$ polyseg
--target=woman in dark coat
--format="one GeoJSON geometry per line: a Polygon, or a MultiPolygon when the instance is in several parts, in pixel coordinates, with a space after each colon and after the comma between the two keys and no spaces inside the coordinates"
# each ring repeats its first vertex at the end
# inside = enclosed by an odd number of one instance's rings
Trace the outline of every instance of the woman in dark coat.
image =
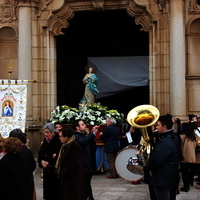
{"type": "Polygon", "coordinates": [[[29,197],[28,183],[29,179],[29,172],[26,164],[24,160],[21,156],[20,153],[22,148],[22,144],[20,140],[17,138],[13,137],[9,137],[4,140],[4,149],[6,154],[3,157],[0,161],[0,176],[1,180],[0,191],[0,199],[5,200],[29,200],[33,199],[29,197]]]}
{"type": "Polygon", "coordinates": [[[60,200],[86,200],[85,182],[84,177],[84,171],[82,154],[82,150],[80,145],[75,139],[75,137],[72,130],[68,128],[63,128],[63,129],[59,134],[60,139],[63,144],[60,150],[60,151],[56,165],[56,169],[57,173],[60,178],[60,200]]]}
{"type": "Polygon", "coordinates": [[[55,172],[55,166],[61,145],[61,143],[59,139],[59,135],[55,132],[55,125],[52,123],[48,123],[43,126],[45,138],[38,153],[38,163],[39,167],[43,169],[43,198],[46,200],[58,200],[60,199],[59,194],[59,181],[55,172]]]}
{"type": "Polygon", "coordinates": [[[34,183],[33,171],[34,172],[36,168],[36,162],[33,156],[33,154],[31,150],[26,146],[27,141],[27,137],[25,133],[23,133],[21,129],[14,129],[10,132],[9,137],[17,137],[22,143],[22,149],[20,153],[21,157],[23,158],[27,165],[27,169],[29,169],[29,185],[28,183],[29,194],[30,200],[35,200],[36,198],[36,193],[34,183]]]}

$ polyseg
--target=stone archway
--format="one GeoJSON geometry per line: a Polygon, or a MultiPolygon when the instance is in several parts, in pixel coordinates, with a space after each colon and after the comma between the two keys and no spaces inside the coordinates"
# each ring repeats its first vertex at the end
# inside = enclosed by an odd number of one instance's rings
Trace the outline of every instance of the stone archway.
{"type": "MultiPolygon", "coordinates": [[[[43,21],[43,26],[44,26],[52,33],[56,36],[62,34],[63,32],[63,28],[70,28],[70,25],[71,21],[76,14],[77,13],[82,11],[97,12],[103,11],[105,12],[109,10],[111,11],[118,10],[124,10],[124,11],[129,18],[134,22],[135,20],[135,24],[139,25],[140,31],[142,33],[146,32],[150,30],[152,25],[152,19],[150,14],[145,10],[145,6],[142,6],[137,4],[133,1],[128,1],[125,3],[119,2],[107,1],[102,4],[99,2],[95,1],[89,2],[89,0],[86,4],[84,1],[84,5],[82,5],[77,6],[77,3],[67,3],[63,4],[61,8],[52,12],[52,13],[46,21],[45,26],[43,21]]],[[[140,97],[137,102],[139,102],[136,104],[140,104],[149,103],[149,95],[147,94],[147,97],[140,97]]],[[[61,97],[64,95],[60,95],[65,91],[61,92],[60,93],[59,88],[57,88],[58,92],[57,96],[61,97]]],[[[149,94],[149,89],[145,87],[144,91],[149,94]]],[[[135,106],[135,102],[132,102],[131,108],[135,106]]],[[[72,95],[72,90],[69,90],[68,94],[72,95]]],[[[58,75],[57,80],[59,80],[60,79],[58,75]]],[[[60,102],[58,98],[58,100],[58,105],[60,102]]],[[[76,101],[78,106],[77,98],[75,101],[76,101]]],[[[134,93],[137,91],[131,91],[134,93]]],[[[57,83],[59,84],[61,82],[60,81],[57,83]]],[[[70,98],[72,102],[74,101],[70,98]]],[[[126,112],[128,111],[127,107],[126,112]]],[[[82,78],[79,79],[82,80],[82,78]]],[[[70,46],[69,49],[71,48],[70,46]]],[[[81,4],[81,0],[80,3],[81,4]]]]}
{"type": "MultiPolygon", "coordinates": [[[[57,82],[58,86],[57,89],[58,93],[57,98],[58,105],[69,105],[75,107],[77,107],[84,93],[84,85],[82,81],[85,74],[85,67],[88,57],[97,57],[102,60],[107,59],[121,58],[121,62],[126,57],[132,58],[132,59],[141,57],[142,58],[146,57],[148,60],[149,52],[149,36],[148,32],[140,31],[141,26],[135,25],[134,18],[129,17],[125,10],[114,10],[110,11],[97,12],[93,11],[76,12],[74,18],[70,21],[70,25],[69,29],[63,29],[64,35],[56,37],[57,45],[57,82]]],[[[143,104],[149,104],[149,85],[141,86],[140,88],[127,88],[121,92],[118,83],[113,80],[112,84],[119,88],[117,93],[113,92],[109,96],[102,98],[97,97],[96,101],[113,109],[117,109],[125,114],[127,114],[129,110],[138,105],[143,104]]],[[[115,66],[111,67],[108,63],[107,72],[113,74],[115,70],[115,66]]],[[[140,72],[132,70],[132,71],[128,73],[133,73],[132,78],[136,80],[141,78],[138,78],[133,77],[140,72]]],[[[124,76],[120,83],[123,85],[123,80],[128,82],[134,80],[127,80],[127,76],[124,76]]],[[[102,80],[100,76],[99,78],[99,86],[102,86],[102,80]]],[[[126,66],[122,65],[121,73],[125,70],[126,66]]],[[[147,68],[150,66],[144,66],[140,63],[140,67],[147,68]]],[[[126,65],[129,63],[123,63],[126,65]]]]}
{"type": "Polygon", "coordinates": [[[34,45],[38,50],[34,48],[37,52],[37,57],[42,58],[41,60],[37,60],[35,65],[33,65],[33,70],[40,77],[41,81],[37,86],[34,85],[36,93],[34,94],[34,98],[38,100],[37,111],[33,113],[33,117],[40,121],[48,119],[51,112],[57,104],[56,87],[56,77],[55,73],[56,69],[56,51],[55,36],[63,34],[61,29],[70,27],[70,21],[74,16],[75,12],[82,11],[119,10],[126,10],[127,14],[135,18],[135,23],[142,26],[141,31],[149,31],[149,43],[150,87],[150,104],[157,106],[160,109],[161,113],[169,113],[169,86],[169,78],[162,80],[162,85],[167,86],[161,90],[160,85],[156,82],[161,80],[159,79],[159,75],[166,76],[166,70],[169,70],[169,49],[164,48],[169,44],[169,29],[167,21],[168,20],[166,8],[167,8],[165,1],[159,4],[160,1],[149,0],[115,1],[79,1],[49,0],[39,6],[40,11],[37,18],[33,22],[37,28],[34,32],[34,37],[37,37],[37,41],[34,45]],[[49,76],[51,76],[51,80],[47,81],[49,76]],[[44,96],[43,91],[48,91],[44,96]],[[42,66],[39,70],[37,66],[42,66]],[[166,26],[162,26],[165,22],[166,26]],[[162,106],[164,102],[166,105],[162,106]],[[167,45],[163,45],[164,42],[167,45]]]}

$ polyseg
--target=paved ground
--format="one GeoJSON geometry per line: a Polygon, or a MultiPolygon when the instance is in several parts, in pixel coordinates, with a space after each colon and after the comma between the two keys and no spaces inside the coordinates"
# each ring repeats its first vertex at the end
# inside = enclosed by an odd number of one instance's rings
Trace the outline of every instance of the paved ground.
{"type": "MultiPolygon", "coordinates": [[[[98,175],[94,175],[92,179],[92,184],[94,199],[97,200],[146,200],[150,200],[149,195],[148,188],[146,184],[142,183],[138,185],[132,185],[131,183],[124,180],[120,178],[116,179],[107,179],[106,177],[107,173],[105,173],[98,175]]],[[[191,186],[190,190],[188,193],[182,192],[178,195],[177,196],[177,200],[200,200],[200,189],[196,189],[194,184],[194,186],[191,186]]],[[[34,174],[37,197],[37,200],[42,200],[43,190],[42,185],[42,181],[40,177],[41,171],[41,169],[37,169],[35,175],[34,174]]],[[[182,185],[182,181],[180,181],[180,188],[182,185]]]]}

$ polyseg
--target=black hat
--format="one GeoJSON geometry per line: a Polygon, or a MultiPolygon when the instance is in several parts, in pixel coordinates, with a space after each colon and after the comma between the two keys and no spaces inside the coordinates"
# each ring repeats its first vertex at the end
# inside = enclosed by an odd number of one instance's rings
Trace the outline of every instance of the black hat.
{"type": "Polygon", "coordinates": [[[188,116],[189,120],[191,120],[195,117],[198,117],[196,115],[190,114],[188,116]]]}

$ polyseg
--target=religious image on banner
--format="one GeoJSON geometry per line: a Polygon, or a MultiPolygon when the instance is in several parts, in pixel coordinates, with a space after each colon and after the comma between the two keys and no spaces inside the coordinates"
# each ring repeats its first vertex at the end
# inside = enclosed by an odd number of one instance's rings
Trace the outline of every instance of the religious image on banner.
{"type": "Polygon", "coordinates": [[[28,80],[0,80],[0,131],[1,135],[5,138],[8,137],[11,130],[18,128],[25,132],[26,115],[27,95],[27,90],[28,80]]]}
{"type": "Polygon", "coordinates": [[[13,109],[14,103],[10,100],[5,100],[2,105],[3,105],[2,110],[2,116],[11,116],[12,118],[13,114],[13,109]]]}

